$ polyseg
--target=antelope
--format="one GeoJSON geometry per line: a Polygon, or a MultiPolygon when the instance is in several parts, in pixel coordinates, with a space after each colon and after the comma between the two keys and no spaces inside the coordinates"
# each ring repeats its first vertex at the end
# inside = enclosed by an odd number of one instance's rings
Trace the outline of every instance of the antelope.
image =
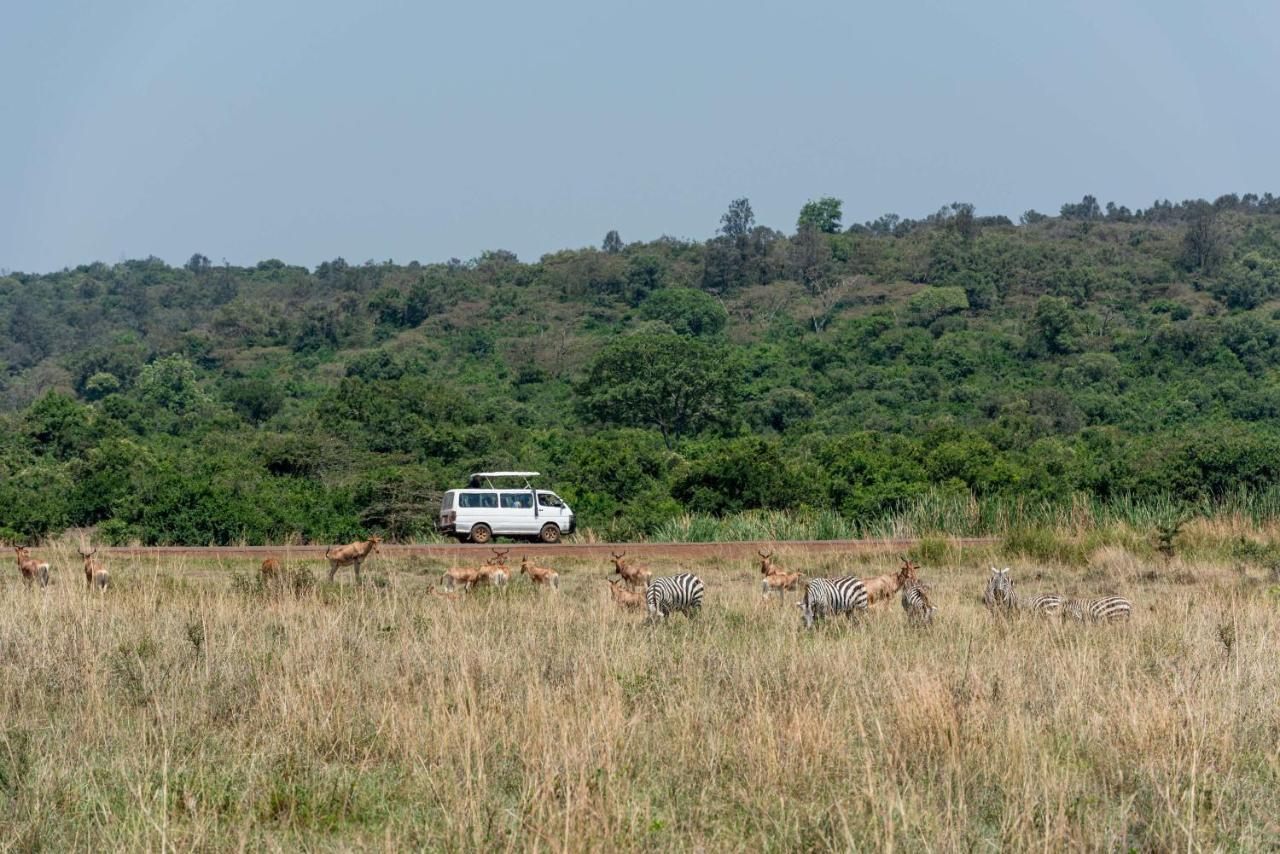
{"type": "Polygon", "coordinates": [[[460,585],[465,588],[470,588],[482,578],[482,569],[478,567],[452,567],[443,574],[442,585],[445,590],[453,590],[455,586],[460,585]]]}
{"type": "Polygon", "coordinates": [[[891,573],[863,580],[867,592],[869,604],[873,605],[889,599],[901,590],[904,584],[917,579],[918,565],[913,563],[905,557],[900,557],[903,565],[896,573],[891,573]]]}
{"type": "Polygon", "coordinates": [[[611,599],[617,605],[624,608],[639,608],[645,605],[645,592],[641,590],[633,590],[623,585],[621,581],[610,578],[605,579],[610,586],[611,599]]]}
{"type": "Polygon", "coordinates": [[[490,550],[495,554],[493,558],[481,565],[480,570],[480,580],[499,587],[509,581],[510,573],[507,567],[507,555],[511,549],[501,550],[495,548],[490,550]]]}
{"type": "Polygon", "coordinates": [[[778,592],[780,599],[785,597],[785,592],[797,590],[799,582],[805,577],[803,572],[787,573],[780,571],[766,574],[762,581],[762,594],[766,599],[771,592],[778,592]]]}
{"type": "Polygon", "coordinates": [[[97,588],[100,592],[106,590],[109,584],[109,574],[101,562],[92,557],[97,552],[96,548],[86,552],[84,549],[77,549],[78,553],[83,559],[83,567],[87,589],[97,588]]]}
{"type": "Polygon", "coordinates": [[[267,557],[262,562],[260,566],[260,577],[264,583],[272,583],[282,578],[281,566],[279,560],[273,557],[267,557]]]}
{"type": "Polygon", "coordinates": [[[785,574],[785,571],[772,560],[777,553],[771,550],[767,555],[764,551],[756,550],[761,559],[761,574],[766,577],[772,575],[785,574]]]}
{"type": "Polygon", "coordinates": [[[651,577],[651,572],[645,567],[637,565],[629,565],[624,558],[626,552],[618,553],[610,552],[615,568],[614,572],[630,585],[643,587],[647,585],[651,577]]]}
{"type": "Polygon", "coordinates": [[[488,583],[499,586],[507,582],[509,573],[506,567],[506,556],[510,550],[492,549],[494,557],[477,567],[453,567],[446,571],[442,579],[442,584],[447,591],[459,585],[469,588],[479,583],[488,583]]]}
{"type": "Polygon", "coordinates": [[[371,553],[380,554],[379,545],[382,539],[378,536],[371,536],[363,541],[357,541],[346,545],[330,546],[326,549],[325,557],[329,564],[328,580],[333,583],[337,570],[341,567],[353,565],[357,582],[361,582],[361,566],[371,553]]]}
{"type": "Polygon", "coordinates": [[[531,562],[527,556],[522,556],[521,567],[521,574],[527,574],[534,584],[548,585],[553,588],[558,588],[559,573],[549,567],[540,567],[531,562]]]}
{"type": "Polygon", "coordinates": [[[25,584],[29,587],[38,579],[42,587],[47,587],[49,582],[49,563],[36,561],[30,557],[29,549],[24,546],[14,546],[18,568],[25,584]]]}

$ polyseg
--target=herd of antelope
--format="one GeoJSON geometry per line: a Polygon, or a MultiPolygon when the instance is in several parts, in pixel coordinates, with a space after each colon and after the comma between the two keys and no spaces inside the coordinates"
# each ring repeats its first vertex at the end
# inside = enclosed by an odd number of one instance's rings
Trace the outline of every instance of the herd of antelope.
{"type": "MultiPolygon", "coordinates": [[[[49,563],[32,559],[28,546],[15,545],[14,548],[18,570],[24,584],[28,587],[33,587],[38,583],[40,587],[46,587],[51,583],[49,563]]],[[[100,561],[95,558],[97,548],[87,551],[81,548],[77,551],[83,561],[83,570],[87,589],[105,592],[109,584],[109,573],[100,561]]]]}
{"type": "MultiPolygon", "coordinates": [[[[804,585],[801,599],[796,603],[807,627],[812,627],[818,619],[839,614],[854,618],[898,596],[909,621],[924,626],[932,625],[937,608],[932,601],[929,586],[919,578],[919,565],[902,556],[899,570],[874,577],[817,577],[806,580],[804,572],[789,572],[775,561],[775,553],[759,550],[762,598],[767,601],[773,593],[781,600],[804,585]]],[[[689,573],[655,578],[649,568],[627,559],[625,552],[611,552],[612,571],[607,576],[610,598],[619,608],[647,610],[649,619],[660,620],[676,610],[691,616],[699,612],[705,590],[702,580],[689,573]]],[[[982,600],[992,613],[1007,616],[1022,612],[1037,616],[1106,622],[1128,620],[1133,606],[1124,597],[1068,598],[1053,594],[1025,596],[1016,593],[1009,569],[992,567],[982,600]]],[[[491,556],[478,565],[452,567],[444,572],[439,586],[429,584],[429,595],[455,601],[476,586],[502,587],[516,575],[507,565],[510,549],[493,549],[491,556]]],[[[364,562],[380,552],[381,537],[371,536],[362,540],[325,549],[329,582],[333,582],[339,569],[350,565],[359,583],[364,562]]],[[[13,546],[20,574],[27,587],[50,584],[50,564],[32,559],[28,546],[13,546]]],[[[108,571],[95,556],[97,550],[79,549],[87,589],[105,592],[111,580],[108,571]]],[[[559,572],[523,556],[518,570],[535,586],[559,590],[559,572]]],[[[263,583],[277,583],[285,577],[278,557],[267,557],[259,567],[263,583]]]]}

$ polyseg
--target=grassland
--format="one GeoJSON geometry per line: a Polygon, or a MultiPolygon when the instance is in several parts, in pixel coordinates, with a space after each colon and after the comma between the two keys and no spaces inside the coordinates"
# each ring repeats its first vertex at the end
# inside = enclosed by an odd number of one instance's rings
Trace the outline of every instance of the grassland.
{"type": "MultiPolygon", "coordinates": [[[[654,561],[654,570],[692,569],[708,582],[705,612],[655,628],[606,604],[605,565],[562,563],[560,592],[533,590],[526,580],[451,603],[424,593],[440,567],[426,561],[375,561],[367,584],[305,585],[299,592],[265,593],[248,580],[249,563],[113,561],[113,587],[104,598],[85,593],[70,546],[52,551],[56,583],[45,591],[25,589],[8,566],[0,595],[0,840],[19,850],[295,849],[846,850],[1273,849],[1280,844],[1280,588],[1271,556],[1277,532],[1222,520],[1190,525],[1171,560],[1156,555],[1141,534],[1118,529],[1095,541],[1069,530],[1026,533],[995,550],[961,553],[936,540],[920,548],[941,611],[930,632],[908,627],[896,602],[860,627],[833,623],[806,634],[791,603],[761,602],[754,565],[654,561]],[[1107,627],[994,621],[978,602],[988,562],[1011,563],[1022,592],[1120,593],[1136,603],[1131,626],[1107,627]]],[[[893,567],[892,555],[810,558],[781,550],[779,562],[815,573],[877,574],[893,567]]]]}

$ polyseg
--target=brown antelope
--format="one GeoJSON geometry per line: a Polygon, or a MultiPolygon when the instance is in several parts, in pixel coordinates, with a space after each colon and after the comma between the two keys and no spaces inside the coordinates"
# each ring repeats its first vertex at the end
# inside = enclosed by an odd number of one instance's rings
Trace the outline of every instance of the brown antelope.
{"type": "Polygon", "coordinates": [[[29,549],[24,546],[14,546],[18,568],[25,584],[31,587],[38,579],[41,587],[47,587],[49,582],[49,563],[36,561],[30,557],[29,549]]]}
{"type": "Polygon", "coordinates": [[[500,586],[508,581],[509,575],[506,565],[506,556],[510,550],[492,549],[494,556],[477,567],[454,567],[446,571],[442,579],[442,584],[447,591],[459,585],[469,588],[477,584],[485,583],[500,586]]]}
{"type": "Polygon", "coordinates": [[[643,566],[629,564],[625,559],[625,552],[619,553],[610,552],[615,568],[614,572],[630,585],[643,587],[647,585],[652,575],[649,569],[643,566]]]}
{"type": "Polygon", "coordinates": [[[636,590],[630,589],[619,580],[608,578],[606,580],[610,586],[611,599],[617,605],[624,608],[639,608],[645,605],[645,594],[643,590],[636,590]]]}
{"type": "Polygon", "coordinates": [[[78,554],[82,557],[86,586],[89,589],[97,588],[100,592],[105,591],[109,584],[109,574],[101,562],[92,557],[96,554],[96,548],[86,552],[84,549],[78,549],[78,554]]]}
{"type": "Polygon", "coordinates": [[[767,555],[764,551],[756,550],[761,559],[761,575],[766,576],[781,574],[785,574],[785,571],[772,560],[777,553],[771,550],[767,555]]]}
{"type": "Polygon", "coordinates": [[[357,582],[361,582],[361,566],[371,553],[380,554],[379,545],[382,539],[377,536],[371,536],[363,541],[358,541],[345,545],[327,547],[325,557],[329,564],[328,580],[333,583],[337,570],[341,567],[353,565],[357,582]]]}
{"type": "Polygon", "coordinates": [[[263,582],[268,584],[273,583],[283,578],[280,561],[273,557],[267,557],[262,562],[260,566],[260,576],[263,582]]]}
{"type": "Polygon", "coordinates": [[[868,603],[872,605],[888,600],[900,591],[905,584],[918,578],[918,565],[911,562],[906,557],[901,557],[902,567],[895,573],[890,573],[868,579],[862,580],[868,595],[868,603]]]}
{"type": "Polygon", "coordinates": [[[453,590],[455,586],[461,586],[467,590],[482,578],[482,569],[478,567],[452,567],[444,573],[441,583],[445,590],[453,590]]]}
{"type": "Polygon", "coordinates": [[[546,585],[558,589],[559,573],[549,567],[540,567],[536,565],[526,556],[522,556],[521,567],[521,574],[527,574],[534,585],[546,585]]]}
{"type": "Polygon", "coordinates": [[[778,592],[780,599],[785,597],[785,591],[795,591],[805,575],[801,572],[787,573],[779,571],[765,575],[762,581],[762,594],[766,599],[771,592],[778,592]]]}

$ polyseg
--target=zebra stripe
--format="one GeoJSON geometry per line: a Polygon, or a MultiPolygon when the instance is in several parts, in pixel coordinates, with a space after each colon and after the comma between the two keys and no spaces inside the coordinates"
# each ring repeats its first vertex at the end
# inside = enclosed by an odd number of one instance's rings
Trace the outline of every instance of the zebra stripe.
{"type": "Polygon", "coordinates": [[[1018,595],[1015,591],[1008,567],[1001,571],[992,566],[992,574],[983,597],[984,604],[993,611],[1000,609],[1010,612],[1022,610],[1040,614],[1053,615],[1060,613],[1064,601],[1062,596],[1048,595],[1025,597],[1018,595]]]}
{"type": "Polygon", "coordinates": [[[1082,598],[1066,600],[1062,606],[1062,617],[1082,621],[1086,620],[1111,622],[1126,621],[1130,618],[1132,607],[1131,602],[1124,597],[1112,596],[1093,599],[1082,598]]]}
{"type": "Polygon", "coordinates": [[[911,580],[904,586],[901,596],[901,604],[909,619],[913,621],[918,621],[926,625],[930,625],[937,608],[931,604],[924,586],[917,580],[911,580]]]}
{"type": "Polygon", "coordinates": [[[866,612],[868,605],[868,594],[862,581],[855,577],[849,576],[836,579],[818,578],[811,579],[806,586],[804,598],[800,605],[806,627],[812,627],[816,618],[831,614],[847,613],[851,618],[858,612],[866,612]]]}
{"type": "Polygon", "coordinates": [[[700,610],[705,588],[703,583],[695,574],[683,573],[675,576],[652,578],[646,589],[646,600],[649,619],[665,619],[672,611],[683,611],[688,617],[696,614],[700,610]]]}

